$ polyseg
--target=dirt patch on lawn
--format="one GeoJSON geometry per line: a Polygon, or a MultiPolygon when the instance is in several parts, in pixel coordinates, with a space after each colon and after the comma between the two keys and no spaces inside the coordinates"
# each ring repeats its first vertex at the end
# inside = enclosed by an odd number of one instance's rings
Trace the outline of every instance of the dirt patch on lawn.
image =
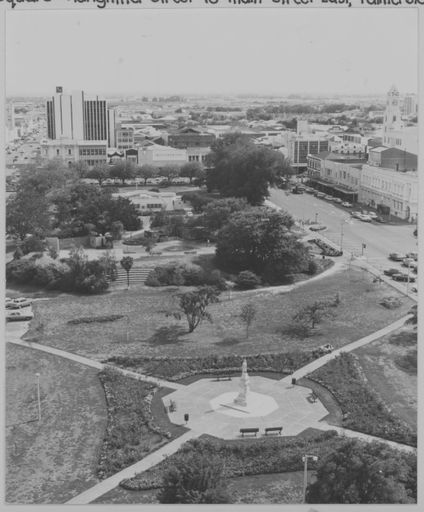
{"type": "Polygon", "coordinates": [[[6,502],[12,504],[63,503],[97,483],[95,475],[99,451],[106,425],[106,410],[104,392],[97,375],[97,371],[52,355],[8,344],[6,353],[6,502]],[[37,372],[40,373],[41,420],[38,422],[37,372]]]}

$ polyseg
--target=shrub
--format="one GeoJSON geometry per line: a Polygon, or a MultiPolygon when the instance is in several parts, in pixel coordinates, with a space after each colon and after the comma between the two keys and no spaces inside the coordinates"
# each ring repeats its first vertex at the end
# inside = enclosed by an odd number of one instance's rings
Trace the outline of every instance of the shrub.
{"type": "Polygon", "coordinates": [[[46,244],[45,240],[42,240],[33,236],[27,238],[22,242],[21,247],[22,250],[24,254],[27,254],[31,252],[42,252],[46,249],[46,244]]]}
{"type": "Polygon", "coordinates": [[[255,288],[261,284],[261,280],[255,273],[246,270],[239,273],[237,277],[235,282],[237,287],[242,290],[246,290],[255,288]]]}
{"type": "Polygon", "coordinates": [[[182,265],[173,263],[165,266],[159,266],[150,272],[145,282],[147,286],[204,286],[208,285],[217,287],[220,291],[226,289],[226,283],[219,270],[215,270],[209,273],[208,273],[198,265],[182,265]]]}
{"type": "Polygon", "coordinates": [[[307,272],[310,275],[314,275],[318,272],[319,268],[319,267],[316,261],[315,260],[311,260],[310,262],[309,260],[307,272]]]}

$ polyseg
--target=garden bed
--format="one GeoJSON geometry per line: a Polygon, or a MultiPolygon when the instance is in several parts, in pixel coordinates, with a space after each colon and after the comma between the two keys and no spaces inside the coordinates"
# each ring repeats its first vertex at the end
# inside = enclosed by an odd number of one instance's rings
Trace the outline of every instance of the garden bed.
{"type": "Polygon", "coordinates": [[[167,425],[159,425],[153,417],[151,404],[157,387],[153,384],[124,377],[115,371],[108,369],[99,373],[99,378],[103,385],[107,402],[108,420],[98,467],[98,478],[103,479],[116,473],[141,459],[167,442],[176,435],[166,429],[167,425]]]}
{"type": "Polygon", "coordinates": [[[397,442],[416,446],[417,440],[417,435],[406,422],[397,417],[381,398],[377,392],[370,386],[355,356],[349,353],[343,353],[309,375],[308,379],[313,380],[328,389],[333,395],[339,404],[343,414],[343,427],[397,442]]]}
{"type": "MultiPolygon", "coordinates": [[[[139,357],[111,357],[102,362],[144,374],[152,375],[173,381],[181,381],[197,375],[207,376],[222,375],[240,375],[242,359],[237,353],[232,355],[182,358],[157,357],[153,358],[139,357]]],[[[246,357],[250,375],[259,372],[266,372],[277,373],[282,376],[288,374],[316,359],[311,352],[305,352],[298,351],[294,352],[266,354],[257,354],[246,357]]]]}
{"type": "MultiPolygon", "coordinates": [[[[128,490],[144,490],[161,488],[162,482],[162,476],[176,457],[181,457],[193,450],[197,451],[203,455],[220,457],[225,463],[224,477],[229,478],[240,476],[298,471],[303,469],[302,455],[306,453],[318,456],[322,456],[344,440],[333,431],[321,432],[311,430],[303,436],[260,439],[253,439],[248,442],[244,440],[232,440],[228,441],[204,435],[197,439],[185,443],[178,452],[170,456],[153,468],[121,482],[120,486],[128,490]]],[[[310,468],[313,469],[313,462],[310,468]]]]}

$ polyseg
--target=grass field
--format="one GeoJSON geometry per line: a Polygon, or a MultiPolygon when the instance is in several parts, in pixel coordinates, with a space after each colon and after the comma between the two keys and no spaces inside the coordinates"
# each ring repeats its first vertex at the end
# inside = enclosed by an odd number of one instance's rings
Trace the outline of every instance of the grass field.
{"type": "Polygon", "coordinates": [[[272,294],[263,292],[253,296],[232,292],[230,301],[229,292],[221,294],[221,302],[210,307],[213,323],[204,322],[193,333],[188,334],[185,320],[178,321],[171,317],[166,317],[165,313],[176,309],[178,301],[175,295],[183,290],[166,288],[154,289],[142,287],[95,296],[61,296],[52,301],[41,301],[34,304],[35,318],[25,338],[100,360],[112,356],[187,356],[226,353],[247,354],[312,348],[328,342],[337,348],[377,330],[407,313],[412,302],[385,284],[373,284],[371,276],[360,270],[352,268],[306,284],[288,293],[272,294]],[[342,303],[334,310],[336,317],[326,319],[320,324],[312,337],[302,340],[284,332],[298,308],[317,300],[334,298],[338,292],[342,303]],[[104,315],[109,314],[128,315],[123,319],[105,324],[91,324],[69,325],[67,321],[82,317],[104,315]],[[253,302],[258,312],[246,340],[245,328],[239,317],[241,308],[248,302],[253,302]],[[401,297],[402,306],[395,310],[388,310],[378,303],[388,295],[401,297]]]}
{"type": "Polygon", "coordinates": [[[379,339],[366,346],[359,349],[354,352],[359,358],[360,363],[370,384],[397,415],[405,421],[416,431],[417,427],[417,368],[400,365],[400,361],[411,352],[416,354],[417,346],[417,333],[411,329],[403,329],[379,339]]]}
{"type": "Polygon", "coordinates": [[[16,504],[63,503],[97,483],[95,475],[99,452],[106,425],[106,410],[104,392],[97,375],[97,371],[64,359],[18,346],[7,345],[6,353],[6,502],[16,504]],[[37,390],[36,372],[40,372],[41,421],[38,423],[37,390]]]}
{"type": "MultiPolygon", "coordinates": [[[[228,485],[229,493],[233,496],[235,504],[300,504],[302,500],[303,472],[287,472],[261,475],[238,477],[228,479],[228,485]]],[[[128,491],[119,486],[92,502],[95,504],[111,504],[115,503],[124,504],[158,504],[156,496],[159,490],[139,491],[128,491]]],[[[313,479],[312,472],[308,471],[308,483],[313,479]]]]}

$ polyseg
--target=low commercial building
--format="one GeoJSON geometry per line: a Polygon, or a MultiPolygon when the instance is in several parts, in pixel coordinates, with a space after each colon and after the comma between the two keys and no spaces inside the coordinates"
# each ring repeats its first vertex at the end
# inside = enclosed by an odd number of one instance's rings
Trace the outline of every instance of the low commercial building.
{"type": "Polygon", "coordinates": [[[216,138],[214,134],[205,131],[198,128],[191,127],[187,127],[177,131],[171,132],[167,135],[167,144],[174,148],[183,149],[199,147],[200,148],[205,148],[209,147],[214,143],[216,138]]]}
{"type": "Polygon", "coordinates": [[[182,209],[186,208],[180,197],[174,192],[157,192],[136,190],[134,191],[126,191],[113,194],[116,197],[124,197],[130,199],[132,203],[136,206],[141,215],[146,212],[170,211],[182,209]]]}
{"type": "Polygon", "coordinates": [[[317,155],[308,155],[308,175],[313,186],[319,190],[333,195],[349,202],[357,202],[361,180],[362,167],[366,163],[366,159],[365,155],[350,155],[332,152],[324,152],[317,155]]]}
{"type": "Polygon", "coordinates": [[[145,140],[138,148],[125,150],[126,159],[134,162],[135,164],[140,166],[145,165],[150,165],[156,167],[160,167],[175,166],[180,167],[189,161],[188,158],[187,150],[178,149],[167,146],[158,145],[151,141],[145,140]]]}
{"type": "Polygon", "coordinates": [[[417,170],[418,162],[417,155],[394,147],[388,147],[380,146],[369,150],[369,164],[373,166],[393,169],[397,171],[410,171],[414,172],[417,170]]]}
{"type": "Polygon", "coordinates": [[[392,215],[401,219],[416,223],[418,212],[418,173],[411,171],[401,172],[388,168],[379,167],[367,164],[362,167],[361,184],[359,194],[359,201],[370,206],[387,215],[392,215]]]}
{"type": "Polygon", "coordinates": [[[44,158],[49,160],[58,158],[60,159],[69,165],[75,162],[82,161],[86,162],[89,167],[92,167],[96,165],[101,165],[107,162],[107,141],[83,140],[79,141],[70,139],[45,140],[41,145],[41,156],[44,158]]]}

